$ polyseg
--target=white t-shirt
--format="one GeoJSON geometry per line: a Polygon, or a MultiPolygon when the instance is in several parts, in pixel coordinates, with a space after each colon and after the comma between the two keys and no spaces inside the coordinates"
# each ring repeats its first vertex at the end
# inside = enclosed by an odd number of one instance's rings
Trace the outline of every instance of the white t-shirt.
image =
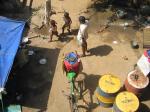
{"type": "Polygon", "coordinates": [[[88,37],[88,31],[87,33],[88,27],[88,23],[89,23],[87,19],[85,23],[86,24],[80,24],[79,31],[78,30],[77,40],[81,42],[82,44],[82,38],[83,38],[87,39],[88,37]]]}

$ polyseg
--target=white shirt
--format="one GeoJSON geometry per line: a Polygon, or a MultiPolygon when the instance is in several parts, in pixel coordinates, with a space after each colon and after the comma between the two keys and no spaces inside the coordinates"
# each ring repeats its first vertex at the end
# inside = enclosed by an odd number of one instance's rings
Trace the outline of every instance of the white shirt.
{"type": "Polygon", "coordinates": [[[87,19],[84,24],[80,24],[79,31],[78,30],[77,40],[82,41],[82,37],[83,38],[87,39],[88,37],[88,31],[87,33],[88,27],[88,23],[89,23],[87,19]]]}

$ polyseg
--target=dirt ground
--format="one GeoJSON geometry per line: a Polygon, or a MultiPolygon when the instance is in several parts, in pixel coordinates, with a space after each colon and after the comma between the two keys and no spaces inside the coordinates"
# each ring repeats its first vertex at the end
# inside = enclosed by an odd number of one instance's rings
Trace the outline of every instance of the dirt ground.
{"type": "MultiPolygon", "coordinates": [[[[79,28],[78,18],[80,15],[84,15],[90,19],[90,26],[89,31],[88,46],[90,53],[87,57],[81,58],[83,65],[83,71],[86,75],[85,84],[86,88],[91,91],[86,93],[85,98],[90,104],[91,109],[86,108],[81,110],[81,112],[110,112],[112,108],[104,108],[96,104],[94,92],[98,84],[98,81],[101,75],[111,73],[117,76],[121,79],[123,85],[125,80],[128,73],[134,69],[134,66],[141,55],[143,51],[142,45],[139,41],[140,48],[137,50],[132,49],[131,46],[130,41],[136,39],[141,41],[141,33],[132,28],[125,29],[121,26],[119,26],[120,23],[124,23],[124,20],[117,22],[103,32],[98,34],[96,32],[100,27],[100,25],[104,25],[106,22],[106,18],[110,16],[112,12],[107,10],[105,11],[98,11],[95,9],[86,9],[91,6],[92,2],[91,0],[52,0],[52,8],[56,11],[56,15],[52,15],[52,19],[56,20],[58,24],[58,31],[61,32],[61,28],[63,24],[63,10],[68,11],[73,22],[72,26],[72,30],[79,28]],[[129,58],[125,61],[124,57],[129,58]]],[[[77,50],[80,55],[81,50],[77,43],[75,39],[76,35],[65,36],[62,42],[61,41],[57,41],[57,37],[53,36],[53,42],[49,43],[48,42],[47,34],[43,32],[47,32],[48,29],[44,28],[41,35],[47,39],[41,38],[34,38],[30,39],[31,43],[29,48],[35,51],[34,55],[30,57],[30,61],[28,65],[22,71],[26,77],[23,77],[24,85],[28,88],[24,97],[23,108],[22,107],[23,112],[70,112],[69,103],[66,97],[62,93],[62,91],[69,92],[67,80],[61,69],[61,62],[63,54],[68,52],[77,50]],[[47,58],[47,65],[39,65],[38,60],[42,58],[47,58]]],[[[44,12],[44,0],[33,0],[32,8],[37,9],[32,12],[31,25],[31,29],[28,35],[30,37],[37,34],[41,32],[33,30],[37,25],[40,26],[43,18],[44,12]]],[[[150,112],[150,96],[145,100],[141,102],[145,105],[146,110],[140,112],[150,112]]],[[[86,107],[86,105],[80,100],[79,104],[86,107]]],[[[125,20],[129,22],[131,20],[125,20]]]]}

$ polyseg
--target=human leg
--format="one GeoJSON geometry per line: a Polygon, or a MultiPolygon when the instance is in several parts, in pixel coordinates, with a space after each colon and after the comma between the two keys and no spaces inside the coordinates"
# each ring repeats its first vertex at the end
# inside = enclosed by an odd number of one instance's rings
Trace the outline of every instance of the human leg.
{"type": "Polygon", "coordinates": [[[49,42],[52,42],[53,32],[51,30],[50,35],[49,42]]]}
{"type": "Polygon", "coordinates": [[[85,47],[86,46],[82,45],[82,55],[83,57],[86,56],[85,53],[85,47]]]}
{"type": "Polygon", "coordinates": [[[68,25],[67,28],[68,33],[70,34],[72,32],[70,31],[71,25],[68,25]]]}
{"type": "Polygon", "coordinates": [[[62,28],[62,34],[64,34],[64,31],[66,27],[65,23],[62,28]]]}
{"type": "Polygon", "coordinates": [[[61,39],[61,37],[58,33],[57,30],[55,33],[54,31],[54,36],[55,34],[58,38],[59,41],[61,39]]]}
{"type": "Polygon", "coordinates": [[[86,39],[84,43],[85,45],[85,52],[87,52],[87,44],[86,39]]]}

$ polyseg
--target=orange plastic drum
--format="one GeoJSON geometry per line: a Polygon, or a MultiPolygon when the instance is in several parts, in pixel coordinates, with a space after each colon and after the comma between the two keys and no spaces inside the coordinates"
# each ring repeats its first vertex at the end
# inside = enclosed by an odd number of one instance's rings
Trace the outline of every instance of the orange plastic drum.
{"type": "Polygon", "coordinates": [[[135,95],[140,96],[144,91],[148,85],[149,83],[149,78],[145,76],[144,75],[141,71],[140,73],[140,70],[135,70],[131,72],[128,74],[126,81],[125,79],[125,86],[126,90],[134,93],[135,95]]]}

